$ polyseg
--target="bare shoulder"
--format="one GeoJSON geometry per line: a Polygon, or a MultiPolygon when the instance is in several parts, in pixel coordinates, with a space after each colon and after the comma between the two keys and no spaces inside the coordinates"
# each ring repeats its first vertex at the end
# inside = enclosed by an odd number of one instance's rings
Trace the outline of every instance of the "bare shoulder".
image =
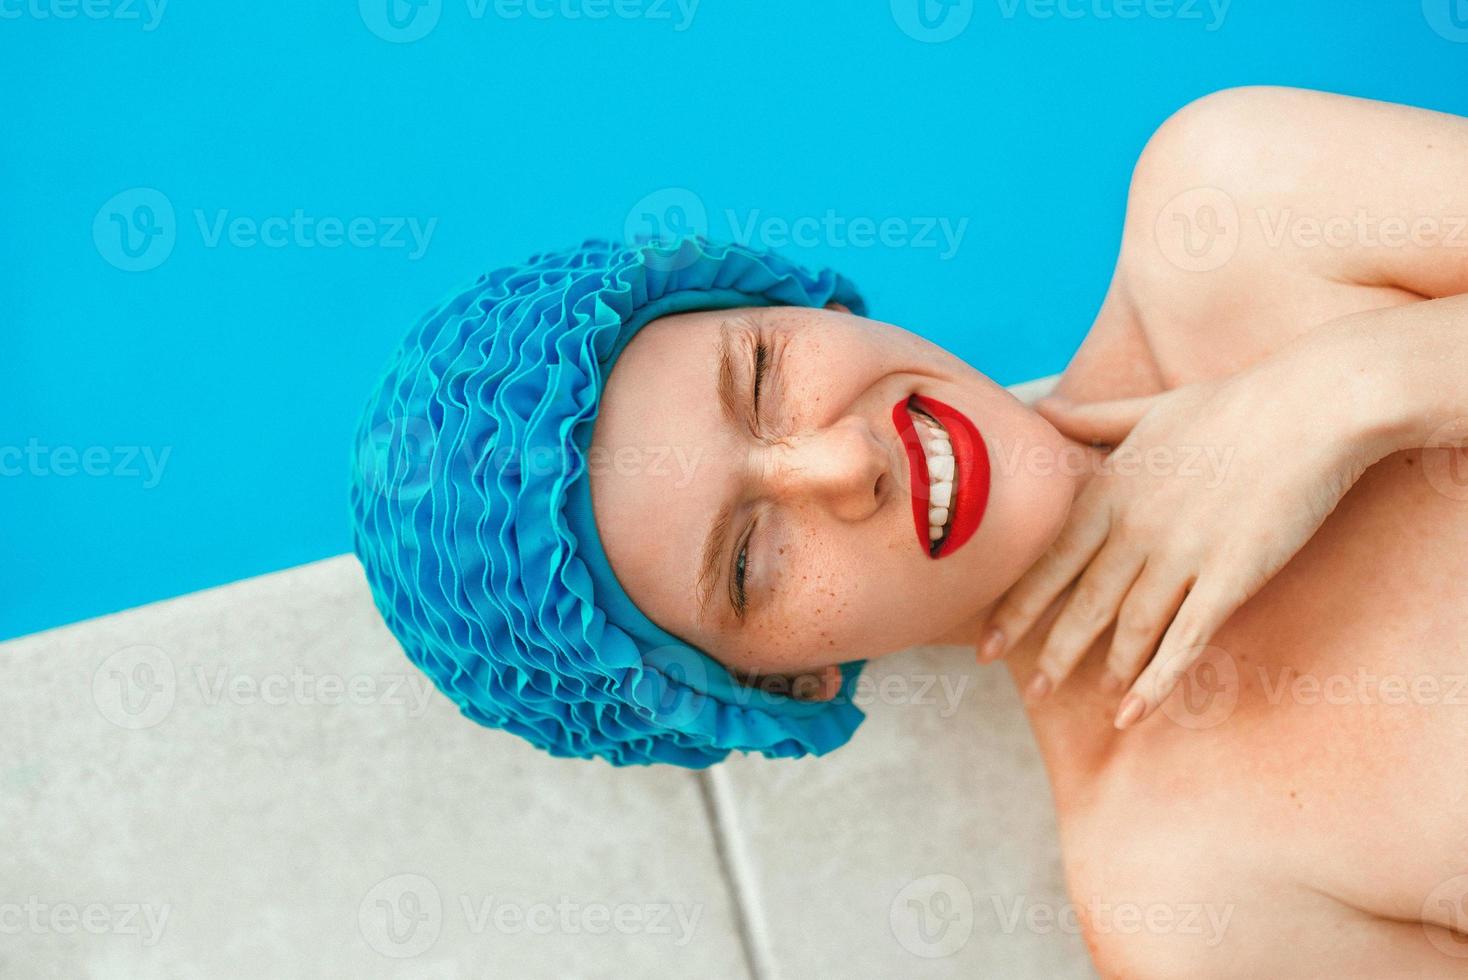
{"type": "Polygon", "coordinates": [[[1131,179],[1117,278],[1154,353],[1166,387],[1236,372],[1304,332],[1349,313],[1468,291],[1468,185],[1458,177],[1468,166],[1468,120],[1439,112],[1321,92],[1271,87],[1226,89],[1189,103],[1162,122],[1141,152],[1131,179]]]}

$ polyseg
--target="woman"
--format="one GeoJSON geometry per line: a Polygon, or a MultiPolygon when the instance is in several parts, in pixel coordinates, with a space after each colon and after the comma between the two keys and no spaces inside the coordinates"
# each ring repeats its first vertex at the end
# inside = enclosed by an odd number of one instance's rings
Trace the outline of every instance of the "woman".
{"type": "Polygon", "coordinates": [[[1041,417],[942,349],[869,318],[849,282],[703,242],[629,257],[599,248],[494,274],[425,319],[399,355],[365,419],[353,496],[358,546],[380,609],[412,658],[476,720],[512,730],[559,754],[707,765],[734,747],[783,756],[834,749],[860,720],[848,696],[861,660],[921,643],[956,644],[1005,658],[1025,698],[1056,798],[1069,885],[1078,907],[1209,905],[1229,912],[1221,940],[1204,943],[1197,932],[1084,924],[1096,966],[1106,975],[1451,975],[1468,969],[1468,799],[1459,788],[1468,730],[1468,616],[1468,488],[1453,468],[1468,437],[1468,235],[1455,219],[1467,213],[1468,122],[1434,113],[1313,92],[1243,88],[1192,103],[1159,128],[1136,167],[1116,275],[1098,318],[1041,417]]]}

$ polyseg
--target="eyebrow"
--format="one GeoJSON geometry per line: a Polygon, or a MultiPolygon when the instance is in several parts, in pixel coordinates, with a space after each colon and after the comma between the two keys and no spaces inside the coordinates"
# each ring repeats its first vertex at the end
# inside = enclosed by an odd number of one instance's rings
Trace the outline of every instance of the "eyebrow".
{"type": "MultiPolygon", "coordinates": [[[[733,517],[734,501],[728,498],[721,506],[712,523],[704,545],[697,582],[698,616],[701,621],[706,617],[706,608],[720,577],[721,558],[726,549],[733,517]]],[[[730,338],[735,329],[731,321],[727,319],[721,323],[715,379],[717,397],[724,420],[734,428],[740,425],[739,402],[735,388],[736,382],[730,338]]]]}

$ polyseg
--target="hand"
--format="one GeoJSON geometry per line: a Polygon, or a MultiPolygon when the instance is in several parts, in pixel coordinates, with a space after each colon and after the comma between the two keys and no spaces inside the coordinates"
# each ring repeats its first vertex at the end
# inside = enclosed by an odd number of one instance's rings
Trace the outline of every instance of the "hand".
{"type": "Polygon", "coordinates": [[[989,660],[1015,645],[1069,584],[1076,585],[1048,632],[1026,698],[1033,704],[1061,684],[1093,643],[1115,621],[1102,687],[1116,692],[1131,686],[1117,713],[1115,727],[1126,728],[1158,708],[1223,623],[1301,549],[1367,467],[1389,451],[1362,435],[1369,430],[1352,416],[1354,402],[1337,363],[1300,356],[1269,359],[1224,380],[1191,385],[1152,396],[1084,404],[1046,398],[1035,408],[1069,438],[1115,446],[1081,492],[1056,542],[997,604],[980,657],[989,660]]]}

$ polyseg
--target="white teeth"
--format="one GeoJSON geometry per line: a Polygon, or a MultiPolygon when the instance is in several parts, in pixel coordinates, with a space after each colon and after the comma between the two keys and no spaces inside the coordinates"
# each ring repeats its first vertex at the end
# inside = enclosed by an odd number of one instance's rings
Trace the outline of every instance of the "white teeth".
{"type": "Polygon", "coordinates": [[[917,411],[912,411],[912,415],[917,424],[917,432],[925,455],[930,483],[928,495],[929,499],[929,539],[935,543],[942,538],[951,514],[950,505],[954,496],[955,473],[955,462],[951,441],[941,426],[917,411]]]}

